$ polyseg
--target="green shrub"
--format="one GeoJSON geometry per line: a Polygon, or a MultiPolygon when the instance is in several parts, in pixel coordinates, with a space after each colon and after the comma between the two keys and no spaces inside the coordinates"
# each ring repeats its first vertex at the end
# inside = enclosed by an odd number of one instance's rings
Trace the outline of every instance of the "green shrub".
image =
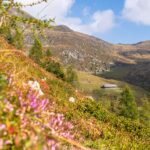
{"type": "Polygon", "coordinates": [[[132,93],[129,87],[127,85],[123,90],[122,94],[121,92],[120,104],[119,109],[120,109],[120,113],[119,113],[120,115],[134,120],[138,119],[139,115],[138,113],[138,109],[135,101],[135,98],[132,93]]]}
{"type": "Polygon", "coordinates": [[[11,32],[11,27],[9,26],[3,26],[1,27],[0,28],[0,33],[8,42],[8,43],[12,44],[13,42],[13,36],[11,32]]]}
{"type": "Polygon", "coordinates": [[[106,117],[106,113],[107,112],[103,111],[101,104],[94,101],[90,100],[87,99],[87,100],[78,104],[78,108],[81,112],[86,113],[90,114],[89,115],[94,117],[101,121],[103,120],[104,121],[106,117]]]}
{"type": "Polygon", "coordinates": [[[85,114],[86,112],[89,116],[94,117],[98,120],[101,121],[108,123],[107,122],[109,123],[118,130],[123,130],[129,132],[134,136],[142,137],[146,138],[150,138],[150,128],[148,128],[138,122],[133,120],[129,118],[126,118],[122,116],[117,116],[113,114],[108,111],[107,111],[103,108],[102,107],[101,103],[98,103],[94,101],[88,100],[87,101],[83,101],[78,103],[77,108],[79,111],[85,114]]]}
{"type": "Polygon", "coordinates": [[[61,80],[65,80],[65,74],[63,68],[60,64],[60,63],[53,61],[50,60],[50,61],[44,63],[43,66],[48,72],[54,73],[57,77],[63,79],[61,80]]]}

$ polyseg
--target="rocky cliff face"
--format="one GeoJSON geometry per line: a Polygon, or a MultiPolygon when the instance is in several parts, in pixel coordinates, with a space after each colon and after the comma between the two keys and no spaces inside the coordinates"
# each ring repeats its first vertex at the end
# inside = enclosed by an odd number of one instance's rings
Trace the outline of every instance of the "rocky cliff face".
{"type": "MultiPolygon", "coordinates": [[[[88,35],[77,32],[74,31],[65,26],[57,26],[50,30],[51,29],[45,29],[44,33],[46,37],[45,39],[42,39],[43,46],[46,48],[46,47],[50,47],[54,56],[59,57],[61,61],[65,66],[69,64],[72,64],[76,69],[90,72],[99,73],[103,71],[104,70],[109,70],[111,64],[113,64],[113,56],[112,58],[113,50],[113,45],[104,41],[88,35]]],[[[31,38],[29,32],[26,37],[26,41],[29,47],[31,44],[31,38]]]]}

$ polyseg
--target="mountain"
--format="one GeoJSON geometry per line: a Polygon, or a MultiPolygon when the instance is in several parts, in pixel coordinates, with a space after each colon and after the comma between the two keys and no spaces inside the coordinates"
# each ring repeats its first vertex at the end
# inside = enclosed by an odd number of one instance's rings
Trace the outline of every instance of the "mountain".
{"type": "MultiPolygon", "coordinates": [[[[72,64],[76,69],[81,70],[93,72],[97,71],[98,72],[99,72],[103,70],[107,70],[109,68],[109,64],[113,61],[111,54],[113,53],[112,44],[109,43],[99,39],[92,36],[88,36],[88,35],[77,32],[74,31],[65,26],[55,26],[57,27],[53,27],[53,29],[45,29],[44,34],[45,35],[47,40],[43,39],[42,40],[43,46],[46,47],[50,47],[54,56],[58,57],[65,66],[69,64],[72,64]]],[[[29,47],[31,43],[31,41],[30,34],[28,34],[27,37],[26,41],[28,44],[29,47]]]]}
{"type": "MultiPolygon", "coordinates": [[[[94,72],[99,69],[100,73],[102,69],[106,70],[109,69],[110,65],[115,63],[116,62],[120,62],[132,64],[136,63],[136,61],[147,60],[150,58],[150,41],[144,41],[134,44],[112,44],[101,39],[89,35],[74,31],[68,27],[64,25],[59,25],[61,26],[54,26],[53,25],[51,29],[44,29],[43,34],[44,32],[45,38],[40,37],[43,43],[44,48],[45,47],[51,47],[52,50],[55,56],[58,56],[62,62],[66,65],[70,63],[72,64],[78,69],[86,71],[94,72]]],[[[28,48],[31,44],[32,42],[31,33],[30,35],[31,30],[28,26],[25,31],[24,31],[26,35],[26,39],[25,41],[28,48]]],[[[11,13],[22,16],[27,18],[31,18],[32,16],[27,13],[23,11],[18,11],[14,9],[11,12],[11,13]]]]}
{"type": "Polygon", "coordinates": [[[145,42],[140,42],[135,44],[127,45],[120,44],[116,45],[114,45],[115,49],[116,51],[117,49],[117,53],[118,53],[126,58],[133,60],[136,62],[145,61],[149,61],[150,57],[150,41],[143,41],[145,42]]]}
{"type": "MultiPolygon", "coordinates": [[[[39,36],[42,41],[44,49],[45,48],[50,47],[54,55],[54,56],[58,57],[65,66],[69,64],[72,64],[76,69],[91,72],[100,72],[104,70],[108,70],[111,63],[112,65],[113,61],[111,54],[112,56],[113,50],[113,45],[109,43],[100,39],[88,35],[73,31],[73,30],[66,26],[63,25],[59,26],[53,26],[52,29],[46,28],[42,31],[45,37],[39,36]]],[[[26,45],[25,49],[29,49],[30,48],[32,43],[33,43],[31,35],[31,29],[29,26],[25,27],[23,25],[24,31],[24,33],[26,37],[25,40],[26,45]]],[[[19,11],[15,9],[13,9],[9,12],[18,16],[22,16],[26,18],[28,18],[33,17],[27,13],[23,11],[19,11]]]]}
{"type": "MultiPolygon", "coordinates": [[[[43,46],[45,49],[49,47],[55,57],[59,58],[62,63],[66,66],[71,64],[75,69],[83,71],[90,72],[98,75],[104,72],[112,70],[113,68],[124,67],[128,66],[128,68],[122,80],[125,80],[133,84],[142,86],[147,89],[150,89],[150,80],[146,77],[150,76],[150,70],[147,66],[147,70],[145,70],[145,62],[150,62],[150,41],[145,41],[134,44],[112,44],[103,40],[97,38],[92,36],[74,31],[66,26],[63,25],[59,26],[55,26],[51,29],[48,28],[43,31],[45,38],[38,36],[42,39],[43,46]],[[143,79],[147,79],[146,80],[143,84],[143,79]],[[139,82],[140,77],[142,80],[139,82]],[[145,82],[148,84],[145,86],[145,82]]],[[[26,38],[25,41],[26,45],[25,49],[30,49],[32,43],[33,43],[31,35],[31,30],[28,26],[25,31],[26,38]]],[[[25,12],[17,12],[25,17],[32,17],[25,12]]],[[[15,13],[15,10],[12,11],[15,13]]]]}
{"type": "MultiPolygon", "coordinates": [[[[78,70],[94,73],[99,74],[103,73],[101,72],[109,71],[112,66],[117,66],[119,62],[120,63],[125,64],[135,64],[141,62],[149,61],[150,57],[150,41],[147,41],[135,44],[130,45],[116,44],[112,44],[105,41],[92,36],[74,31],[69,28],[69,27],[63,25],[61,26],[56,26],[52,28],[54,29],[46,29],[44,30],[44,34],[46,38],[41,38],[43,45],[45,48],[50,47],[54,56],[58,57],[62,63],[66,66],[66,65],[71,64],[78,70]]],[[[28,49],[31,46],[32,42],[30,35],[30,34],[27,30],[26,41],[28,49]]]]}

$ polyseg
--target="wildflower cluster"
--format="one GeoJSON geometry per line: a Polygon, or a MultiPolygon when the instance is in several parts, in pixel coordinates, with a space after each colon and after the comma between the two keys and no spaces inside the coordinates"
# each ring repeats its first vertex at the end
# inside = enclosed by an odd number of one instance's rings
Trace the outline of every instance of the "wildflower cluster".
{"type": "Polygon", "coordinates": [[[8,90],[5,94],[0,100],[0,149],[12,149],[10,148],[18,149],[40,149],[47,150],[51,149],[54,150],[61,147],[61,143],[60,142],[59,137],[62,137],[66,139],[74,139],[70,129],[73,129],[73,125],[69,122],[65,121],[64,115],[51,112],[53,103],[47,98],[44,93],[40,87],[40,84],[36,81],[29,81],[25,83],[18,87],[12,75],[9,75],[7,79],[8,86],[8,90]]]}

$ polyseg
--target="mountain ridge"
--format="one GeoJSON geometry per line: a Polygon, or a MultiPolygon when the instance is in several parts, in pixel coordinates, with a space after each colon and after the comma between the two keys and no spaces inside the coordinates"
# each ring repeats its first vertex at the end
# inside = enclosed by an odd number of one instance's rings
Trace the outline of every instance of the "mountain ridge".
{"type": "MultiPolygon", "coordinates": [[[[64,64],[64,66],[71,65],[78,70],[83,71],[89,72],[93,74],[99,75],[103,73],[104,72],[110,71],[114,66],[116,67],[121,64],[129,65],[129,66],[134,66],[138,65],[140,67],[136,67],[136,74],[134,74],[134,69],[131,67],[130,72],[129,74],[132,74],[133,78],[137,76],[135,75],[141,76],[141,74],[144,79],[147,75],[150,75],[150,70],[147,71],[143,70],[145,62],[149,62],[150,58],[150,42],[149,40],[145,41],[143,41],[133,44],[112,44],[101,39],[82,33],[74,31],[68,27],[63,25],[59,25],[61,26],[53,26],[52,29],[45,28],[43,31],[45,38],[44,38],[39,35],[40,40],[41,39],[43,46],[45,49],[50,48],[54,56],[60,59],[60,62],[64,64]]],[[[33,41],[31,35],[31,29],[28,27],[25,31],[25,41],[26,45],[25,49],[30,49],[32,45],[33,41]]],[[[22,13],[21,14],[21,15],[25,15],[25,17],[31,17],[30,15],[26,14],[26,12],[22,13]]],[[[148,81],[147,80],[148,84],[150,83],[149,79],[148,81]]],[[[131,82],[132,79],[127,80],[131,82]]],[[[129,75],[127,77],[126,76],[127,79],[129,75]]]]}

